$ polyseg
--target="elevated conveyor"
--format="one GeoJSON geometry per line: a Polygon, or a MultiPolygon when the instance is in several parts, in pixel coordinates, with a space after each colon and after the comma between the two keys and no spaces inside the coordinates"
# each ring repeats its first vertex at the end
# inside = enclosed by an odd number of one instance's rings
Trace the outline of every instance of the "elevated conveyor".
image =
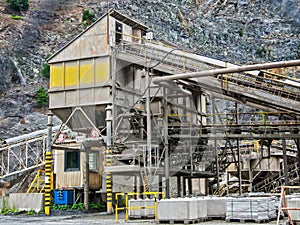
{"type": "MultiPolygon", "coordinates": [[[[230,100],[240,101],[247,105],[265,110],[266,109],[271,109],[279,111],[292,111],[299,116],[300,112],[300,84],[298,81],[285,77],[279,75],[271,77],[258,77],[259,71],[251,71],[253,72],[235,73],[215,76],[209,75],[196,78],[182,79],[177,80],[181,85],[185,85],[188,89],[191,84],[199,87],[204,90],[222,98],[230,100]]],[[[143,45],[131,43],[125,43],[119,47],[117,57],[119,59],[165,73],[166,75],[179,74],[227,68],[234,68],[238,66],[232,64],[186,52],[179,49],[164,46],[157,44],[147,43],[143,45]]]]}

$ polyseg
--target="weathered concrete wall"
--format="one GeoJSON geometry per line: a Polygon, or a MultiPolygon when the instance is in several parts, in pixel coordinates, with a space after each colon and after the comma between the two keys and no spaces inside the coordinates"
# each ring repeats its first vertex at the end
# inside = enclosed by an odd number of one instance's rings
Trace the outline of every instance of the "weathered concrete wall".
{"type": "MultiPolygon", "coordinates": [[[[7,198],[7,205],[6,207],[11,209],[26,210],[26,211],[33,210],[36,212],[38,212],[44,209],[44,194],[40,193],[28,193],[30,194],[24,193],[13,193],[9,195],[9,198],[7,198]]],[[[1,207],[2,209],[2,204],[1,207]]]]}

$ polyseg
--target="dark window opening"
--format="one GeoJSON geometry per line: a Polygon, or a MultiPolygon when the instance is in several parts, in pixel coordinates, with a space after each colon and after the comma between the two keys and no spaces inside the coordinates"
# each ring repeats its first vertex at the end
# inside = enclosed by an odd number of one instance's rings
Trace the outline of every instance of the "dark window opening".
{"type": "Polygon", "coordinates": [[[65,171],[79,171],[80,169],[80,152],[78,151],[65,151],[65,171]]]}
{"type": "Polygon", "coordinates": [[[115,25],[116,29],[116,34],[115,38],[116,40],[116,44],[119,44],[121,42],[122,38],[122,33],[123,31],[122,24],[118,22],[117,21],[115,25]]]}

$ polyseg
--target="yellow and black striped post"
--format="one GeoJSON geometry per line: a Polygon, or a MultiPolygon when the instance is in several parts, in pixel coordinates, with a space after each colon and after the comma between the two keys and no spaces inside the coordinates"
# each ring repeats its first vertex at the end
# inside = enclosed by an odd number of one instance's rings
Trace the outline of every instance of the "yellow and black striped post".
{"type": "MultiPolygon", "coordinates": [[[[106,143],[107,147],[105,157],[105,164],[106,168],[111,166],[112,156],[112,147],[111,149],[112,143],[112,107],[113,106],[109,105],[106,108],[106,127],[107,139],[106,143]]],[[[107,213],[113,213],[112,202],[112,173],[106,170],[106,182],[107,202],[107,213]]]]}
{"type": "Polygon", "coordinates": [[[44,187],[45,193],[45,213],[46,215],[50,215],[51,211],[50,209],[51,205],[51,198],[52,182],[53,182],[51,174],[52,174],[52,151],[51,147],[52,135],[52,128],[53,124],[52,121],[53,115],[52,113],[48,113],[47,116],[48,116],[47,133],[46,149],[45,158],[45,189],[44,187]]]}
{"type": "MultiPolygon", "coordinates": [[[[110,172],[106,172],[106,183],[107,201],[107,211],[108,213],[112,213],[112,181],[112,173],[110,172]]],[[[105,159],[106,167],[112,166],[111,165],[111,158],[112,150],[108,149],[106,151],[106,155],[105,159]]]]}

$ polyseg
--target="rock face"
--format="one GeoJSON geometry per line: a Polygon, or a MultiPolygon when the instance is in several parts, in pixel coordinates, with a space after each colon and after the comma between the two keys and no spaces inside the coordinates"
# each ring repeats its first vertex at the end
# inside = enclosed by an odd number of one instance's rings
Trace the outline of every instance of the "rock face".
{"type": "MultiPolygon", "coordinates": [[[[147,25],[154,34],[155,40],[166,40],[174,43],[180,47],[203,55],[239,64],[246,64],[269,61],[290,60],[300,58],[300,1],[284,0],[151,0],[109,0],[109,7],[116,9],[147,25]]],[[[107,11],[106,0],[99,1],[83,0],[30,0],[30,10],[21,13],[22,19],[16,20],[11,18],[11,14],[16,13],[11,10],[5,0],[0,0],[0,134],[0,138],[4,139],[36,129],[45,128],[46,123],[42,125],[33,123],[24,130],[16,128],[20,120],[28,115],[31,121],[38,121],[47,110],[37,111],[35,107],[36,90],[41,86],[48,87],[48,80],[43,78],[40,73],[41,67],[48,53],[52,54],[74,37],[85,28],[81,21],[83,9],[87,9],[94,12],[97,18],[107,11]],[[12,132],[9,128],[15,128],[12,132]]]]}

